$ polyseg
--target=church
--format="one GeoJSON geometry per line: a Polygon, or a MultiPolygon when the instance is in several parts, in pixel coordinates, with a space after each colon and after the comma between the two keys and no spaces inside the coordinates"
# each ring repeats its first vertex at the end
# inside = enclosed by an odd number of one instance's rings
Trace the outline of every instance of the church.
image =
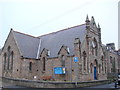
{"type": "Polygon", "coordinates": [[[114,43],[112,43],[104,45],[102,44],[101,35],[101,29],[99,23],[97,26],[93,16],[92,16],[90,21],[88,16],[87,16],[84,24],[79,25],[68,28],[55,32],[44,35],[37,37],[19,32],[12,29],[11,29],[9,34],[1,51],[0,56],[0,61],[2,64],[2,77],[25,80],[31,80],[52,81],[73,81],[77,80],[79,82],[86,81],[103,80],[107,80],[108,78],[108,74],[111,73],[118,73],[118,71],[120,71],[118,67],[118,53],[115,49],[115,47],[114,43]]]}

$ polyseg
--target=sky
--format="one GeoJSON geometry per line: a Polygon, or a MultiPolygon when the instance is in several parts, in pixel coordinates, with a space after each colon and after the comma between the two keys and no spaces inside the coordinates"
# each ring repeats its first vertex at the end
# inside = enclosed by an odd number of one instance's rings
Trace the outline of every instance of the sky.
{"type": "Polygon", "coordinates": [[[11,28],[13,28],[13,30],[28,34],[32,35],[37,37],[38,36],[53,32],[57,31],[70,27],[78,25],[85,23],[86,16],[88,15],[90,20],[93,15],[94,17],[97,25],[99,22],[101,29],[102,43],[106,45],[106,43],[115,43],[116,49],[118,49],[118,1],[120,0],[0,0],[0,47],[2,48],[9,33],[11,28]]]}

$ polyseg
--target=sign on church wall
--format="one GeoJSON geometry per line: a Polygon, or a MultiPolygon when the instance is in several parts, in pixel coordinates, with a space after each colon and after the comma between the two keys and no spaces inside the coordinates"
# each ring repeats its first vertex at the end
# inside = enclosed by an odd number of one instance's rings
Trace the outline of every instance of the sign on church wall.
{"type": "Polygon", "coordinates": [[[66,67],[55,67],[54,70],[54,74],[65,74],[66,73],[65,68],[66,67]]]}

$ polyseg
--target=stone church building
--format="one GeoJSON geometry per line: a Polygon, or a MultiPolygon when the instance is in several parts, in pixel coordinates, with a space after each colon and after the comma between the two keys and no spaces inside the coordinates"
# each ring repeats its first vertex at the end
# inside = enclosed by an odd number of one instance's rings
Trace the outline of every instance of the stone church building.
{"type": "Polygon", "coordinates": [[[89,16],[87,16],[84,24],[83,24],[68,28],[55,32],[37,37],[36,37],[19,32],[15,31],[12,28],[6,40],[3,48],[2,49],[0,56],[0,61],[2,64],[2,77],[12,78],[17,79],[40,80],[63,81],[75,81],[77,78],[77,81],[86,81],[101,80],[105,80],[107,79],[107,75],[108,73],[117,72],[119,68],[118,67],[118,55],[114,48],[110,48],[115,46],[112,44],[114,46],[108,45],[103,45],[101,39],[101,31],[100,24],[96,25],[95,20],[93,16],[92,16],[90,21],[88,17],[89,16]],[[112,64],[114,59],[114,69],[112,64]]]}

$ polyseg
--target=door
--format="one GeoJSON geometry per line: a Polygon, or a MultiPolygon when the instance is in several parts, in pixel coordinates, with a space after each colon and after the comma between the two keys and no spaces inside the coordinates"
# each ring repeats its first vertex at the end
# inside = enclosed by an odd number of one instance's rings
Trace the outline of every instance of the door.
{"type": "Polygon", "coordinates": [[[94,80],[97,80],[97,70],[95,66],[94,69],[94,80]]]}

